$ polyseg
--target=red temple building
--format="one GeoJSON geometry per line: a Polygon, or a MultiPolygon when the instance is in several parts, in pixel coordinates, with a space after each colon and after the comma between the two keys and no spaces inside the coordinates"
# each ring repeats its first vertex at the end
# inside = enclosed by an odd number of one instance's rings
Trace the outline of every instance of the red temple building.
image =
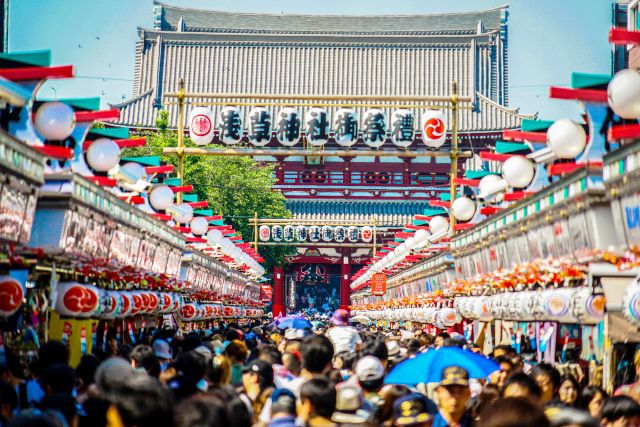
{"type": "MultiPolygon", "coordinates": [[[[529,118],[508,107],[508,10],[506,6],[493,9],[461,13],[386,16],[382,15],[350,16],[241,13],[187,9],[156,3],[154,28],[138,30],[133,98],[114,107],[121,109],[121,125],[142,129],[153,128],[158,109],[168,108],[172,128],[177,128],[177,107],[162,105],[163,94],[176,91],[179,79],[183,78],[188,93],[250,93],[316,95],[449,95],[452,82],[456,80],[459,93],[473,98],[473,109],[460,110],[459,143],[461,149],[478,152],[494,145],[504,129],[519,128],[523,118],[529,118]]],[[[358,157],[356,143],[353,156],[336,157],[270,156],[255,158],[261,161],[276,162],[277,189],[284,194],[294,218],[315,221],[321,227],[327,220],[376,224],[379,242],[390,238],[416,215],[425,213],[429,200],[449,191],[450,161],[448,157],[358,157]]],[[[293,282],[303,287],[320,285],[324,290],[320,298],[340,294],[340,306],[349,306],[349,278],[371,255],[371,245],[327,244],[297,245],[297,254],[288,270],[274,270],[274,310],[282,310],[284,285],[293,282]]],[[[418,130],[407,150],[425,150],[418,130]]],[[[339,148],[332,133],[323,149],[339,148]]],[[[308,307],[310,298],[305,295],[296,308],[308,307]]],[[[466,165],[476,160],[459,160],[461,176],[466,165]]],[[[389,140],[379,150],[398,149],[389,140]]],[[[340,105],[326,109],[332,116],[340,105]]],[[[275,138],[266,148],[278,146],[275,138]]],[[[415,118],[424,111],[415,108],[415,118]]]]}

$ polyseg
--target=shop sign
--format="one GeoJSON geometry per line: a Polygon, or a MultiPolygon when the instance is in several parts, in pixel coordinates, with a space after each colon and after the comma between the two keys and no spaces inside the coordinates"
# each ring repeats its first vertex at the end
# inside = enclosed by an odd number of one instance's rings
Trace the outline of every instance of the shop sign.
{"type": "Polygon", "coordinates": [[[261,285],[260,288],[260,300],[263,302],[268,302],[272,301],[273,294],[273,290],[271,286],[269,285],[261,285]]]}
{"type": "Polygon", "coordinates": [[[382,296],[386,294],[387,278],[386,274],[381,273],[377,273],[372,276],[371,281],[371,285],[372,295],[377,296],[382,296]]]}

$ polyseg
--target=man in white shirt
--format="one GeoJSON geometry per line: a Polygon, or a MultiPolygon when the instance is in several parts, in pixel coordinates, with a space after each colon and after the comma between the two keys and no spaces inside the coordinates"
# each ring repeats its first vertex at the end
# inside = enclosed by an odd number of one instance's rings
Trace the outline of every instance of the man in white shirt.
{"type": "Polygon", "coordinates": [[[334,313],[330,321],[335,325],[326,332],[326,336],[330,339],[333,344],[335,353],[347,352],[351,353],[362,348],[363,344],[360,335],[353,327],[349,326],[349,312],[344,309],[337,309],[334,313]]]}

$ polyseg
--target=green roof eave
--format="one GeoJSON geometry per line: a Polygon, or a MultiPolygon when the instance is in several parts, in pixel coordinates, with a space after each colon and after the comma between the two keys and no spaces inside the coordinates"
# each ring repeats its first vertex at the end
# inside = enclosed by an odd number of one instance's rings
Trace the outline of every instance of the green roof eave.
{"type": "Polygon", "coordinates": [[[51,50],[39,50],[37,51],[32,51],[4,53],[0,53],[0,60],[5,59],[5,60],[19,62],[33,66],[43,67],[47,67],[51,65],[51,50]]]}
{"type": "Polygon", "coordinates": [[[527,144],[501,141],[496,141],[496,153],[505,154],[509,154],[525,152],[529,152],[530,148],[527,144]]]}
{"type": "Polygon", "coordinates": [[[543,120],[523,119],[521,123],[521,129],[525,132],[530,132],[545,131],[555,122],[551,121],[543,120]]]}
{"type": "Polygon", "coordinates": [[[119,127],[117,128],[91,128],[90,133],[114,139],[129,139],[129,128],[123,127],[119,127]]]}
{"type": "Polygon", "coordinates": [[[135,162],[149,166],[160,166],[160,157],[158,156],[140,156],[138,157],[128,157],[120,159],[123,161],[128,161],[135,162]]]}
{"type": "Polygon", "coordinates": [[[581,89],[602,86],[608,85],[608,84],[612,77],[606,74],[592,74],[576,72],[573,72],[571,78],[571,87],[575,89],[581,89]]]}
{"type": "Polygon", "coordinates": [[[43,99],[39,99],[37,100],[43,102],[58,101],[63,102],[72,106],[77,109],[84,110],[89,110],[94,111],[100,109],[100,97],[91,97],[89,98],[73,98],[51,99],[47,98],[43,99]]]}

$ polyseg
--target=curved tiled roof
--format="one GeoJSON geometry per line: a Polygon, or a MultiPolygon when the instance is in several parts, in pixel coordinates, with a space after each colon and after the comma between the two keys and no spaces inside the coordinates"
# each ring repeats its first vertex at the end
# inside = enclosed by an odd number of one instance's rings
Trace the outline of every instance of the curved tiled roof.
{"type": "Polygon", "coordinates": [[[324,15],[280,14],[264,14],[203,10],[177,7],[157,2],[155,27],[161,30],[180,30],[198,32],[243,32],[266,33],[270,32],[303,33],[315,32],[345,34],[392,34],[396,33],[433,34],[442,33],[449,34],[472,33],[476,32],[480,21],[485,29],[491,30],[500,29],[502,15],[507,6],[501,6],[493,9],[459,13],[407,15],[324,15]]]}

